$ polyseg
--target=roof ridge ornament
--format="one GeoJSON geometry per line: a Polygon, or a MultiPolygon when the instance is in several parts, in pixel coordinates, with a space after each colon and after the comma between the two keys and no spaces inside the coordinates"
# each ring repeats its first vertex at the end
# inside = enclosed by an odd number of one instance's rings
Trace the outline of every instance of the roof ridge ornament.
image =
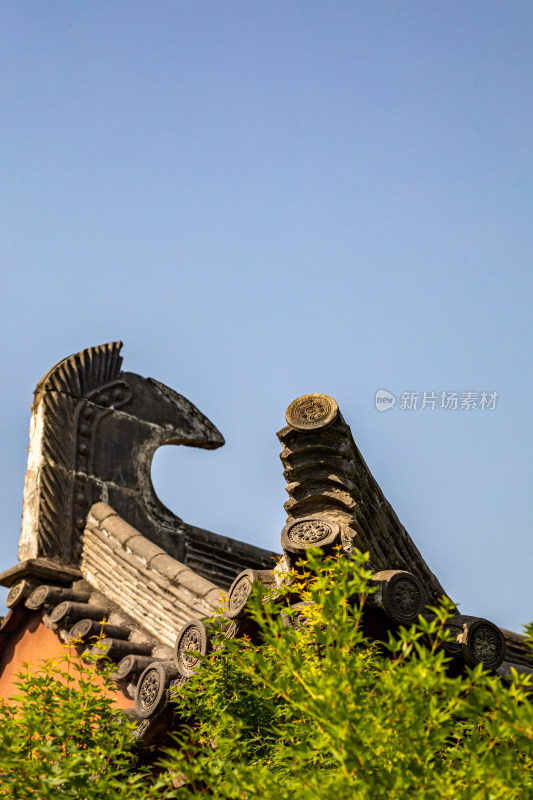
{"type": "MultiPolygon", "coordinates": [[[[288,515],[282,538],[282,545],[288,566],[295,561],[294,542],[290,542],[292,532],[303,530],[307,538],[319,535],[328,525],[340,527],[340,543],[346,553],[350,553],[353,546],[370,553],[372,567],[376,570],[402,570],[410,572],[421,582],[431,602],[436,602],[445,592],[437,578],[431,571],[375,480],[355,443],[350,428],[345,421],[335,400],[327,394],[313,393],[299,397],[288,405],[286,416],[288,426],[279,431],[277,435],[283,447],[280,457],[283,464],[289,499],[284,505],[288,515]]],[[[300,549],[306,545],[302,538],[300,549]]]]}
{"type": "Polygon", "coordinates": [[[288,425],[300,431],[318,430],[326,428],[334,422],[338,414],[338,406],[335,400],[328,395],[317,393],[304,395],[294,400],[287,409],[285,417],[288,425]]]}
{"type": "Polygon", "coordinates": [[[156,448],[166,444],[180,444],[214,450],[225,443],[219,430],[191,402],[168,387],[152,379],[121,371],[122,359],[120,352],[123,342],[117,341],[89,348],[62,360],[46,373],[36,387],[30,426],[30,445],[25,483],[22,526],[19,544],[19,559],[45,558],[65,564],[77,564],[81,553],[81,540],[89,509],[97,501],[110,502],[114,510],[173,555],[179,557],[184,547],[183,535],[190,527],[164,507],[155,493],[150,476],[151,463],[156,448]]]}

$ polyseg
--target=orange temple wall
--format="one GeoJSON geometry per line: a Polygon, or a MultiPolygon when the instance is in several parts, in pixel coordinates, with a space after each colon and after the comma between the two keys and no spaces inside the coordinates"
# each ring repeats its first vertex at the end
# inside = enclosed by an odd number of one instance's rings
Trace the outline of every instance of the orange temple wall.
{"type": "MultiPolygon", "coordinates": [[[[16,685],[17,676],[24,668],[24,663],[30,664],[34,668],[38,668],[39,664],[48,659],[55,659],[59,661],[64,654],[66,647],[55,632],[46,627],[42,622],[42,614],[38,611],[27,613],[26,617],[6,639],[0,661],[0,698],[8,699],[19,691],[16,685]]],[[[106,688],[106,694],[114,699],[117,708],[132,708],[134,702],[118,689],[115,693],[106,688]]],[[[104,681],[100,680],[101,685],[105,688],[104,681]]]]}

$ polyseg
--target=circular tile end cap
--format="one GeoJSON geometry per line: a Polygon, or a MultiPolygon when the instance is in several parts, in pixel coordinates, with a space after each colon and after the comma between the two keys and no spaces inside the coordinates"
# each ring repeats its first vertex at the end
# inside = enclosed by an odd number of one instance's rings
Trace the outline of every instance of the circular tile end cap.
{"type": "Polygon", "coordinates": [[[418,616],[422,612],[426,602],[426,593],[421,583],[416,576],[406,571],[399,570],[394,572],[383,588],[383,606],[389,617],[399,624],[411,624],[417,620],[418,616]]]}
{"type": "Polygon", "coordinates": [[[156,714],[166,703],[166,695],[167,685],[164,672],[160,669],[158,664],[154,663],[146,668],[142,673],[137,684],[135,703],[135,710],[139,717],[146,719],[156,714]]]}
{"type": "Polygon", "coordinates": [[[225,616],[229,619],[237,619],[243,612],[247,601],[252,589],[253,580],[253,570],[248,569],[241,572],[234,580],[228,592],[228,602],[227,607],[224,611],[225,616]]]}
{"type": "Polygon", "coordinates": [[[11,608],[15,606],[23,596],[26,584],[25,580],[21,580],[11,586],[6,597],[5,602],[6,607],[11,608]]]}
{"type": "Polygon", "coordinates": [[[320,516],[308,516],[288,523],[283,529],[281,535],[281,544],[284,551],[293,554],[303,554],[310,547],[330,548],[341,541],[339,524],[329,518],[320,516]]]}
{"type": "Polygon", "coordinates": [[[466,636],[463,635],[463,653],[465,660],[469,666],[473,667],[481,661],[487,669],[496,670],[505,659],[506,651],[506,642],[501,630],[493,623],[480,617],[467,627],[466,636]]]}
{"type": "Polygon", "coordinates": [[[197,619],[192,619],[185,624],[180,631],[177,638],[175,648],[175,663],[181,675],[185,677],[191,677],[200,665],[200,659],[189,651],[198,651],[202,656],[206,655],[208,647],[208,640],[206,628],[203,622],[197,619]]]}
{"type": "Polygon", "coordinates": [[[288,407],[285,416],[288,425],[299,431],[310,431],[319,430],[327,427],[333,423],[337,417],[338,413],[338,406],[335,400],[326,394],[316,393],[301,396],[292,401],[288,407]]]}

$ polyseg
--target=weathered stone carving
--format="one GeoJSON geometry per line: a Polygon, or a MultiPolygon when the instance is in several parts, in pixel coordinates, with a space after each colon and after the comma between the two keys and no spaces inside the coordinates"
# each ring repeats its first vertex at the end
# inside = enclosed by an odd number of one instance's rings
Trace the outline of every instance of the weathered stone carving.
{"type": "Polygon", "coordinates": [[[147,673],[143,673],[143,680],[139,682],[136,697],[136,709],[137,713],[149,711],[150,712],[163,688],[161,684],[161,679],[159,675],[154,669],[150,667],[147,673]]]}
{"type": "MultiPolygon", "coordinates": [[[[334,400],[326,395],[313,394],[300,397],[289,406],[286,417],[289,425],[277,433],[283,448],[281,455],[289,499],[284,505],[288,515],[286,531],[296,522],[313,517],[323,517],[339,526],[341,544],[348,555],[353,545],[371,554],[371,566],[376,570],[405,570],[415,575],[424,587],[431,601],[436,602],[445,592],[429,568],[377,484],[355,444],[351,432],[334,400]]],[[[288,541],[285,536],[284,550],[288,541]]]]}
{"type": "Polygon", "coordinates": [[[327,395],[316,393],[302,396],[293,401],[286,410],[286,420],[289,425],[297,430],[306,431],[322,429],[327,427],[336,419],[338,412],[338,407],[336,401],[327,395]]]}
{"type": "Polygon", "coordinates": [[[224,442],[220,433],[192,403],[157,381],[121,371],[120,341],[89,349],[65,359],[50,370],[38,384],[32,408],[29,455],[24,492],[24,506],[19,551],[19,559],[43,557],[74,563],[79,559],[81,537],[90,505],[101,499],[111,500],[114,508],[156,538],[173,541],[174,550],[184,529],[182,521],[169,512],[158,500],[150,481],[150,465],[156,448],[164,444],[183,444],[208,448],[220,447],[224,442]]]}
{"type": "Polygon", "coordinates": [[[135,705],[135,710],[139,717],[144,718],[152,717],[160,713],[168,703],[171,680],[176,678],[180,675],[174,662],[155,662],[148,666],[140,676],[137,686],[135,705]]]}
{"type": "Polygon", "coordinates": [[[252,570],[248,569],[240,573],[234,581],[228,592],[228,596],[227,605],[224,611],[225,616],[230,620],[234,620],[238,619],[244,615],[247,601],[252,589],[253,584],[258,582],[267,586],[271,586],[275,585],[275,573],[271,570],[252,570]]]}
{"type": "Polygon", "coordinates": [[[180,631],[176,640],[175,651],[175,663],[181,675],[185,677],[190,677],[200,665],[200,660],[192,651],[198,652],[203,656],[207,653],[209,645],[209,636],[206,627],[202,621],[197,619],[192,619],[185,624],[180,631]]]}
{"type": "Polygon", "coordinates": [[[377,587],[376,593],[369,596],[370,603],[381,606],[392,620],[398,624],[409,625],[416,621],[426,605],[426,593],[421,583],[415,576],[408,572],[399,570],[386,570],[375,574],[371,583],[377,587]]]}
{"type": "Polygon", "coordinates": [[[229,586],[236,572],[247,566],[256,566],[262,559],[267,567],[272,554],[189,525],[164,507],[155,494],[150,477],[151,462],[156,448],[168,444],[179,444],[209,449],[219,448],[225,440],[212,423],[189,401],[158,381],[121,370],[121,341],[87,349],[65,359],[50,370],[37,385],[32,411],[28,465],[25,484],[22,528],[19,546],[19,559],[47,558],[65,564],[78,564],[82,537],[90,507],[99,501],[107,502],[118,514],[150,540],[201,574],[216,580],[220,586],[229,586]]]}
{"type": "Polygon", "coordinates": [[[171,541],[175,550],[184,527],[182,521],[163,507],[153,490],[150,478],[151,459],[156,448],[164,444],[183,444],[211,449],[221,446],[224,441],[220,433],[199,410],[184,398],[156,381],[121,371],[120,341],[89,349],[65,359],[50,370],[38,384],[32,409],[29,455],[24,496],[23,522],[19,550],[19,559],[43,557],[74,563],[79,557],[81,536],[90,506],[101,498],[111,501],[114,509],[155,537],[171,541]]]}
{"type": "Polygon", "coordinates": [[[481,662],[488,669],[494,670],[498,669],[506,657],[506,643],[505,638],[501,630],[491,622],[485,619],[466,615],[456,615],[447,620],[446,627],[452,635],[453,640],[445,645],[450,654],[457,655],[461,654],[468,665],[473,667],[481,662]]]}
{"type": "Polygon", "coordinates": [[[300,518],[287,524],[283,529],[281,535],[281,543],[288,565],[295,568],[298,562],[305,554],[307,549],[314,547],[319,547],[326,553],[331,552],[334,547],[341,545],[342,541],[340,525],[335,520],[322,516],[315,515],[300,518]]]}
{"type": "Polygon", "coordinates": [[[7,608],[12,608],[23,600],[29,597],[35,589],[37,584],[35,580],[23,579],[13,584],[10,589],[6,597],[5,604],[7,608]]]}

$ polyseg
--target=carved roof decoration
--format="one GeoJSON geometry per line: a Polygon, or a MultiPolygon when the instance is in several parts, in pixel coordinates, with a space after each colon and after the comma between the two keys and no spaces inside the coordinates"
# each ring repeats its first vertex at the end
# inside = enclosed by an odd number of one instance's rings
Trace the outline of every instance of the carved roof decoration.
{"type": "Polygon", "coordinates": [[[272,553],[213,534],[186,523],[166,508],[159,500],[152,486],[150,468],[155,450],[164,444],[179,444],[213,450],[224,444],[224,439],[215,426],[188,400],[160,382],[121,370],[121,341],[90,348],[63,360],[49,371],[37,385],[32,411],[28,463],[24,492],[23,520],[19,548],[19,559],[45,558],[66,565],[78,566],[82,547],[82,535],[90,507],[100,501],[108,502],[118,514],[173,557],[190,564],[201,574],[223,586],[229,586],[236,572],[260,561],[270,564],[272,553]],[[216,552],[216,557],[206,553],[206,548],[216,552]]]}
{"type": "Polygon", "coordinates": [[[340,526],[341,540],[347,551],[354,545],[361,551],[370,553],[372,566],[377,570],[409,570],[421,581],[431,601],[436,602],[445,592],[437,578],[430,569],[376,482],[354,441],[350,428],[345,421],[334,399],[322,394],[303,395],[291,403],[287,411],[287,420],[291,423],[277,433],[283,448],[280,457],[284,467],[284,475],[287,482],[286,489],[290,499],[284,505],[289,523],[314,515],[323,516],[340,526]]]}
{"type": "Polygon", "coordinates": [[[123,360],[120,354],[123,343],[119,341],[93,347],[65,358],[49,370],[38,383],[35,390],[32,411],[36,410],[44,395],[48,392],[57,392],[79,398],[86,397],[96,390],[101,389],[118,378],[123,360]]]}
{"type": "MultiPolygon", "coordinates": [[[[284,448],[281,455],[290,498],[285,505],[288,515],[287,523],[281,533],[282,557],[274,570],[246,570],[236,577],[230,588],[219,626],[228,638],[249,637],[260,646],[257,624],[248,614],[247,603],[252,584],[258,581],[271,586],[280,585],[290,569],[297,569],[308,548],[317,546],[327,553],[338,547],[346,558],[351,558],[354,544],[361,550],[370,552],[377,592],[369,597],[364,609],[363,630],[369,638],[387,641],[390,629],[414,622],[420,614],[428,615],[427,603],[437,601],[445,592],[425,562],[370,473],[334,400],[326,395],[313,394],[297,398],[286,411],[289,425],[277,434],[284,448]]],[[[189,652],[194,649],[204,655],[210,651],[210,633],[200,618],[191,618],[177,634],[173,662],[148,665],[139,677],[132,716],[138,720],[137,739],[140,747],[155,747],[180,720],[174,717],[171,700],[197,668],[209,669],[209,661],[203,664],[189,652]]],[[[533,674],[533,659],[525,645],[525,637],[502,630],[489,621],[479,617],[456,614],[446,623],[454,639],[445,645],[451,660],[450,668],[454,674],[480,662],[506,680],[512,667],[518,671],[533,674]]],[[[303,605],[293,596],[292,608],[303,605]]]]}
{"type": "MultiPolygon", "coordinates": [[[[248,597],[255,582],[276,587],[287,580],[289,570],[298,569],[310,546],[353,559],[353,548],[368,552],[376,590],[364,607],[363,629],[369,638],[386,641],[390,630],[413,622],[446,593],[374,480],[333,397],[317,393],[297,397],[286,410],[287,426],[278,432],[287,494],[287,522],[281,533],[282,556],[187,524],[161,504],[151,484],[150,465],[156,448],[167,443],[214,449],[225,443],[219,431],[192,403],[157,381],[121,371],[120,341],[89,349],[63,360],[46,374],[35,390],[18,565],[0,575],[0,583],[11,587],[6,603],[11,609],[0,625],[0,648],[27,614],[43,613],[43,623],[59,633],[64,641],[90,642],[106,619],[104,652],[117,666],[116,679],[136,705],[130,714],[138,721],[137,742],[143,748],[157,747],[176,723],[170,700],[197,668],[208,669],[190,651],[209,652],[212,637],[203,620],[218,613],[219,628],[227,638],[248,637],[260,647],[257,623],[248,612],[248,597]]],[[[480,617],[456,614],[447,623],[453,638],[446,646],[456,672],[480,662],[506,679],[511,667],[533,673],[533,659],[522,636],[502,629],[480,617]]],[[[287,602],[301,607],[301,598],[293,596],[287,602]]]]}

